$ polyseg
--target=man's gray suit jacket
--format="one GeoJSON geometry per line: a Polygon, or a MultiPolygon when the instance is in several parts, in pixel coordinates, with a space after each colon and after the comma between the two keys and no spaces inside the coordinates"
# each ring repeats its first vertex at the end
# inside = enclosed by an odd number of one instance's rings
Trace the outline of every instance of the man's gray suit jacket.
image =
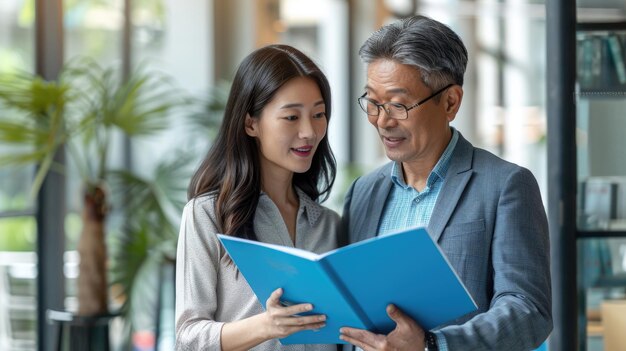
{"type": "MultiPolygon", "coordinates": [[[[531,350],[539,346],[547,337],[552,329],[548,225],[537,182],[531,172],[526,169],[503,160],[484,150],[476,148],[461,136],[450,159],[450,165],[427,228],[428,232],[439,245],[478,305],[478,311],[438,328],[445,337],[449,350],[531,350]]],[[[390,163],[354,181],[347,194],[343,215],[343,239],[353,243],[376,235],[385,202],[392,186],[390,163]]],[[[428,282],[424,281],[424,288],[428,290],[428,282]]]]}

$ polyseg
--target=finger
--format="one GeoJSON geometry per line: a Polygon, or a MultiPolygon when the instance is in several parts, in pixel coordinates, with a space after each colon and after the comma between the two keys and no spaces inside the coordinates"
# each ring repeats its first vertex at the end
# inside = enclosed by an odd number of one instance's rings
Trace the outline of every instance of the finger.
{"type": "Polygon", "coordinates": [[[286,331],[286,335],[290,335],[297,332],[305,330],[310,330],[317,331],[326,326],[326,322],[319,322],[321,323],[316,323],[303,325],[295,326],[287,326],[283,329],[286,331]]]}
{"type": "Polygon", "coordinates": [[[266,306],[274,306],[279,305],[280,299],[280,295],[281,297],[283,292],[282,288],[277,288],[279,289],[274,290],[266,301],[266,306]]]}
{"type": "Polygon", "coordinates": [[[372,351],[375,349],[370,345],[366,344],[360,340],[349,336],[344,334],[340,334],[340,339],[349,343],[363,350],[364,351],[372,351]]]}
{"type": "Polygon", "coordinates": [[[300,313],[311,311],[314,307],[310,304],[305,304],[307,303],[303,304],[299,304],[291,306],[285,307],[281,307],[282,309],[281,314],[288,316],[295,315],[299,314],[300,313]]]}
{"type": "Polygon", "coordinates": [[[306,326],[308,327],[306,328],[314,331],[318,331],[326,326],[326,323],[324,322],[320,322],[322,323],[317,323],[306,326]]]}
{"type": "Polygon", "coordinates": [[[384,344],[385,336],[376,334],[366,330],[354,328],[345,327],[340,329],[341,337],[346,337],[345,341],[362,348],[363,350],[367,350],[363,346],[367,347],[369,350],[373,350],[380,349],[382,344],[384,344]]]}
{"type": "Polygon", "coordinates": [[[311,330],[316,331],[326,326],[326,322],[319,322],[317,323],[308,324],[302,325],[277,325],[279,332],[280,337],[284,337],[300,331],[307,330],[311,330]]]}
{"type": "Polygon", "coordinates": [[[280,319],[279,321],[282,325],[291,326],[302,326],[323,323],[327,320],[325,315],[312,315],[314,316],[292,317],[288,317],[280,319]]]}
{"type": "Polygon", "coordinates": [[[386,309],[388,315],[397,325],[397,327],[405,326],[409,326],[416,325],[415,321],[408,316],[396,306],[392,304],[389,304],[386,309]]]}
{"type": "Polygon", "coordinates": [[[396,322],[396,327],[392,333],[400,333],[397,335],[402,335],[405,337],[409,337],[417,335],[424,335],[424,330],[417,322],[407,315],[395,305],[391,304],[387,306],[387,312],[390,318],[396,322]]]}

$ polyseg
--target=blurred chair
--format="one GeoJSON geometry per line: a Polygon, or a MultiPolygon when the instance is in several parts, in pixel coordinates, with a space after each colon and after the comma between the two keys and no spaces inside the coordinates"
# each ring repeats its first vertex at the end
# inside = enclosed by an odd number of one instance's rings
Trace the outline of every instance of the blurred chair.
{"type": "Polygon", "coordinates": [[[36,257],[33,252],[0,252],[0,350],[7,351],[20,351],[33,350],[37,347],[35,341],[36,335],[36,269],[35,265],[36,257]]]}
{"type": "Polygon", "coordinates": [[[602,320],[604,331],[604,347],[605,351],[621,351],[626,350],[626,300],[606,300],[601,303],[602,320]]]}
{"type": "Polygon", "coordinates": [[[81,316],[65,311],[46,310],[46,313],[48,322],[57,326],[58,339],[57,340],[57,351],[69,350],[70,351],[110,351],[109,325],[111,320],[119,316],[119,313],[110,313],[94,316],[81,316]]]}

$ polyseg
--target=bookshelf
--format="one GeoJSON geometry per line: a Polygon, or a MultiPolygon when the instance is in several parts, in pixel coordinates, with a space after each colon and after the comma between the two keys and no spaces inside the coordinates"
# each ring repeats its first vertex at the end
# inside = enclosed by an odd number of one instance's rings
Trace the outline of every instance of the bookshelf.
{"type": "Polygon", "coordinates": [[[626,21],[620,22],[577,23],[575,33],[576,54],[575,59],[575,137],[571,140],[576,151],[576,161],[565,174],[576,174],[576,224],[575,228],[576,248],[576,273],[578,317],[578,350],[595,350],[589,340],[603,336],[595,331],[598,321],[589,320],[588,310],[599,310],[600,304],[608,300],[626,299],[626,152],[626,44],[626,21]]]}

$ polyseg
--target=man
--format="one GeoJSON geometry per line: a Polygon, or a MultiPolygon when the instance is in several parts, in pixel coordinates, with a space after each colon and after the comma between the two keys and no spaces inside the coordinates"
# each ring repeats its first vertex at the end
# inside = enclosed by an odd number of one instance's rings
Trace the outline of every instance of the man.
{"type": "MultiPolygon", "coordinates": [[[[463,77],[467,62],[467,52],[460,38],[444,24],[422,16],[415,16],[386,26],[375,33],[361,47],[359,54],[367,65],[367,85],[359,102],[370,123],[376,127],[388,156],[392,162],[356,180],[347,194],[344,212],[344,225],[350,242],[360,241],[374,235],[383,235],[406,227],[424,226],[439,245],[478,305],[478,311],[427,332],[391,304],[386,311],[398,325],[389,335],[379,335],[363,330],[342,327],[342,338],[364,350],[530,350],[539,346],[552,329],[548,226],[536,180],[528,170],[505,161],[484,150],[473,147],[460,133],[449,125],[455,118],[463,97],[463,77]]],[[[428,281],[423,281],[424,289],[428,289],[428,281]]]]}

